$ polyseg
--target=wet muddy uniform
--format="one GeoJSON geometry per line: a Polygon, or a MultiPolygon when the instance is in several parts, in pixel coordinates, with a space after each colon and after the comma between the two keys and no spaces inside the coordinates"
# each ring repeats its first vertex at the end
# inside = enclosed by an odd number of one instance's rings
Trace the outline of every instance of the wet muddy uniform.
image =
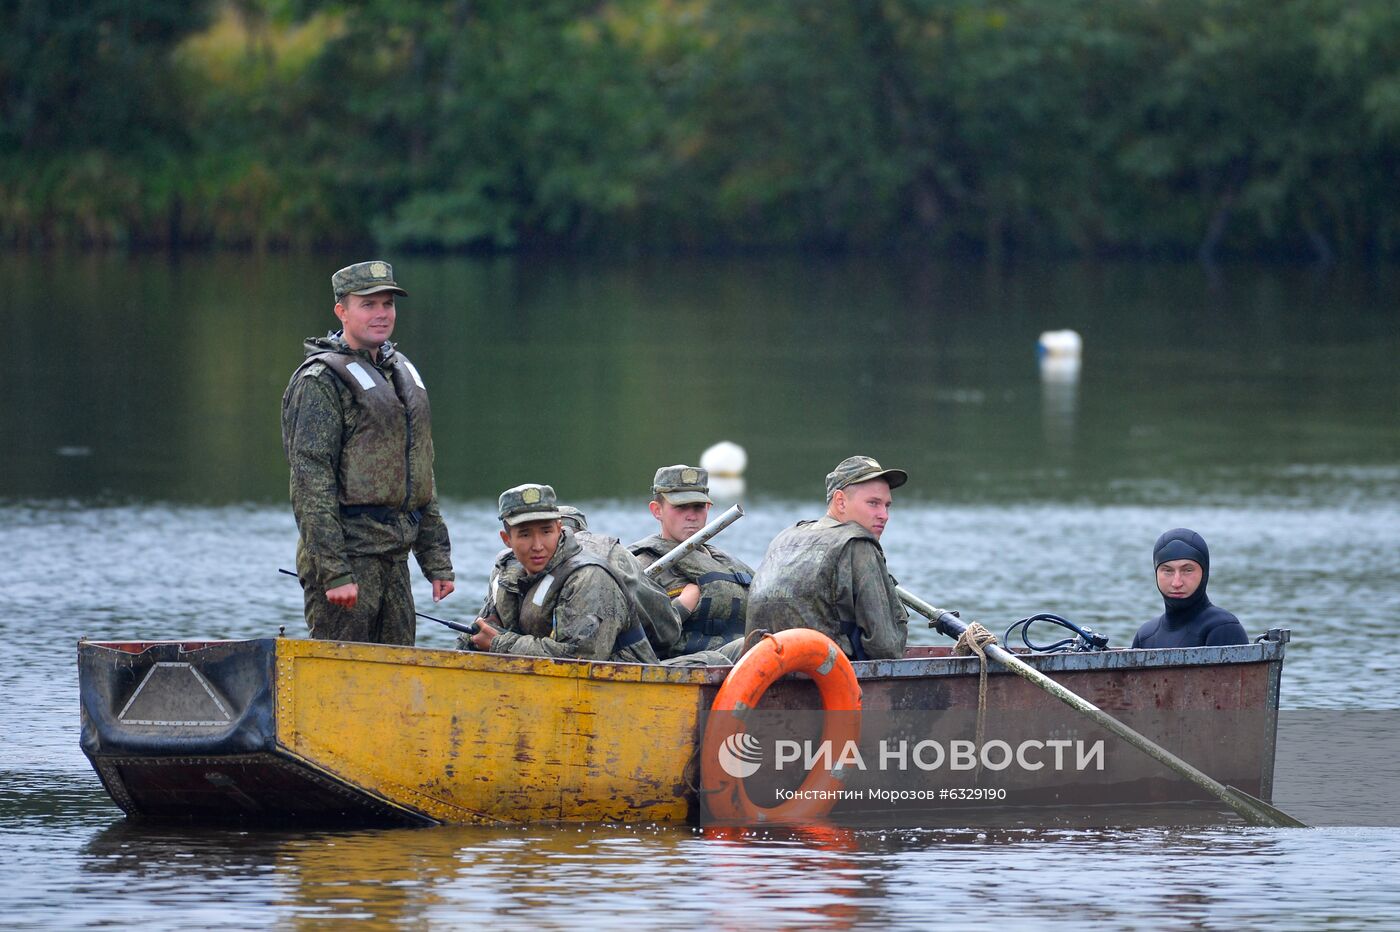
{"type": "Polygon", "coordinates": [[[335,333],[305,342],[306,359],[294,373],[282,400],[283,447],[290,465],[290,495],[298,528],[297,571],[303,582],[305,614],[313,638],[413,645],[417,631],[406,556],[412,551],[429,580],[453,580],[449,536],[438,507],[434,482],[430,408],[426,391],[416,368],[389,343],[382,345],[377,363],[368,351],[355,351],[335,333]],[[325,591],[352,582],[358,584],[358,600],[352,609],[328,603],[325,591]]]}
{"type": "Polygon", "coordinates": [[[588,531],[574,531],[574,535],[584,551],[606,560],[633,599],[640,613],[640,618],[648,638],[659,657],[668,657],[680,652],[683,642],[681,609],[663,588],[645,574],[643,565],[618,539],[588,531]]]}
{"type": "MultiPolygon", "coordinates": [[[[727,643],[744,636],[746,615],[753,570],[745,563],[712,546],[703,545],[660,573],[656,581],[674,598],[686,584],[693,583],[700,587],[700,598],[695,611],[689,612],[677,602],[676,609],[681,619],[682,641],[675,653],[679,654],[718,649],[727,643]]],[[[678,546],[676,542],[654,534],[627,547],[645,568],[678,546]]]]}
{"type": "MultiPolygon", "coordinates": [[[[636,558],[622,546],[618,539],[591,532],[570,530],[584,551],[605,560],[632,597],[639,612],[639,618],[649,641],[659,657],[671,657],[681,638],[681,628],[677,608],[670,597],[646,576],[636,558]]],[[[507,548],[498,553],[493,565],[488,586],[488,596],[479,614],[483,618],[499,617],[496,608],[494,594],[498,578],[512,562],[519,566],[511,550],[507,548]]],[[[458,649],[469,650],[468,635],[458,634],[458,649]]]]}
{"type": "Polygon", "coordinates": [[[755,575],[749,596],[746,630],[767,629],[774,632],[799,627],[813,628],[832,638],[852,660],[902,658],[906,646],[908,617],[889,574],[880,542],[860,525],[825,516],[818,521],[805,521],[783,531],[772,541],[755,575]]]}
{"type": "Polygon", "coordinates": [[[491,644],[491,652],[636,663],[658,663],[633,600],[606,560],[583,550],[571,530],[564,529],[554,556],[540,573],[531,576],[512,554],[499,561],[483,611],[483,618],[493,612],[502,629],[491,644]]]}

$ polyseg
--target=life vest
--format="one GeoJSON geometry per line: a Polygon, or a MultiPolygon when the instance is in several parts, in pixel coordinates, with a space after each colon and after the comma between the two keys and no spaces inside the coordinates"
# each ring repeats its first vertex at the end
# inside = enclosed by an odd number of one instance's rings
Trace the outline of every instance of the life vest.
{"type": "Polygon", "coordinates": [[[342,446],[337,479],[341,506],[375,506],[410,512],[423,508],[431,501],[433,493],[432,465],[434,456],[428,395],[415,366],[397,351],[389,358],[389,378],[381,369],[357,355],[329,351],[308,356],[293,379],[311,364],[323,363],[351,393],[356,409],[355,427],[342,446]]]}
{"type": "MultiPolygon", "coordinates": [[[[716,648],[744,635],[746,614],[753,574],[747,566],[722,551],[702,545],[655,577],[657,583],[674,597],[685,584],[694,583],[700,587],[701,593],[696,609],[682,624],[684,639],[683,652],[687,653],[716,648]]],[[[628,546],[633,554],[650,556],[652,562],[673,550],[677,542],[654,535],[628,546]]]]}
{"type": "MultiPolygon", "coordinates": [[[[615,654],[646,639],[635,600],[620,577],[605,560],[581,549],[546,572],[542,574],[521,591],[499,574],[494,574],[491,594],[503,630],[516,632],[530,636],[551,638],[555,637],[554,614],[566,580],[574,573],[587,566],[600,567],[612,578],[625,597],[628,608],[628,618],[611,652],[615,654]]],[[[566,537],[561,539],[560,546],[565,546],[566,537]]]]}
{"type": "Polygon", "coordinates": [[[648,639],[659,656],[664,658],[683,651],[681,624],[677,610],[666,591],[644,573],[644,569],[633,554],[616,538],[588,531],[571,531],[581,548],[607,562],[634,602],[648,639]]]}
{"type": "MultiPolygon", "coordinates": [[[[774,632],[794,628],[810,628],[821,632],[838,643],[849,658],[866,659],[855,619],[847,616],[851,607],[843,605],[837,589],[837,565],[847,547],[857,540],[869,540],[879,549],[883,565],[883,550],[874,535],[856,523],[825,524],[820,521],[804,521],[783,531],[771,542],[751,587],[747,626],[749,630],[763,628],[774,632]]],[[[883,576],[891,605],[901,605],[892,580],[886,571],[883,576]]]]}

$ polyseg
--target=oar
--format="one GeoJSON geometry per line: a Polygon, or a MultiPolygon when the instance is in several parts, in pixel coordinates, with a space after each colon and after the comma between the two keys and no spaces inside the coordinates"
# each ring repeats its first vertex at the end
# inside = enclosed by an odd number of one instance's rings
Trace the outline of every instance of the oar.
{"type": "MultiPolygon", "coordinates": [[[[1307,827],[1304,823],[1266,802],[1233,787],[1224,785],[1111,716],[1088,701],[1042,674],[999,645],[985,644],[987,654],[1009,669],[1088,717],[1096,723],[1226,803],[1248,823],[1253,825],[1279,827],[1307,827]]],[[[946,636],[957,639],[967,630],[967,624],[950,612],[939,609],[900,587],[896,590],[904,603],[929,619],[930,625],[946,636]]]]}
{"type": "Polygon", "coordinates": [[[667,568],[677,562],[714,537],[744,515],[742,507],[736,503],[704,527],[700,529],[645,569],[645,574],[649,577],[654,578],[667,568]]]}
{"type": "MultiPolygon", "coordinates": [[[[471,635],[476,634],[479,628],[476,622],[464,624],[435,617],[415,610],[415,615],[428,620],[436,622],[454,630],[471,635]]],[[[299,574],[284,568],[279,568],[278,572],[300,580],[299,574]]]]}

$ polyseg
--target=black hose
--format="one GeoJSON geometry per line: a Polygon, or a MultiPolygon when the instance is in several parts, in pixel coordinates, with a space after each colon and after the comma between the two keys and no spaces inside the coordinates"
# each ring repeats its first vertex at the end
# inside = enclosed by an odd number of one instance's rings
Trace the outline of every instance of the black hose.
{"type": "Polygon", "coordinates": [[[1088,627],[1081,626],[1061,616],[1046,612],[1036,614],[1018,621],[1008,627],[1003,640],[1008,646],[1011,644],[1013,635],[1018,629],[1023,646],[1036,653],[1077,652],[1105,650],[1110,639],[1098,634],[1088,627]],[[1031,625],[1041,621],[1051,623],[1074,632],[1073,636],[1060,639],[1049,644],[1042,645],[1032,642],[1028,635],[1031,625]]]}

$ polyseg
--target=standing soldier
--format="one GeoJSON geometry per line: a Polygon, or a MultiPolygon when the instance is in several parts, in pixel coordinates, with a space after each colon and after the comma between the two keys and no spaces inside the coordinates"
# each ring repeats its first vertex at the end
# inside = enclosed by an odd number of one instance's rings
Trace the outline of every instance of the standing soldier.
{"type": "MultiPolygon", "coordinates": [[[[744,636],[746,608],[754,571],[746,564],[710,544],[702,545],[662,572],[656,580],[677,602],[684,637],[678,654],[717,649],[744,636]],[[689,584],[699,586],[698,593],[686,591],[689,584]]],[[[653,480],[650,511],[659,523],[661,532],[628,545],[644,567],[649,566],[706,525],[711,502],[708,492],[708,473],[704,468],[676,465],[658,469],[653,480]]]]}
{"type": "Polygon", "coordinates": [[[869,456],[853,456],[842,461],[826,478],[828,513],[817,521],[804,521],[780,533],[770,544],[753,580],[747,624],[750,631],[762,628],[775,632],[798,627],[814,628],[831,637],[852,660],[902,658],[907,638],[907,615],[887,569],[880,538],[888,520],[892,490],[908,481],[904,470],[886,469],[869,456]]]}
{"type": "Polygon", "coordinates": [[[282,400],[283,446],[290,465],[290,496],[298,528],[297,569],[303,585],[306,620],[313,638],[413,645],[417,629],[406,556],[412,550],[438,601],[454,591],[449,536],[437,504],[428,395],[417,369],[388,341],[395,325],[395,296],[405,296],[387,262],[371,261],[348,266],[333,274],[334,311],[343,329],[305,342],[305,359],[294,373],[282,400]]]}

